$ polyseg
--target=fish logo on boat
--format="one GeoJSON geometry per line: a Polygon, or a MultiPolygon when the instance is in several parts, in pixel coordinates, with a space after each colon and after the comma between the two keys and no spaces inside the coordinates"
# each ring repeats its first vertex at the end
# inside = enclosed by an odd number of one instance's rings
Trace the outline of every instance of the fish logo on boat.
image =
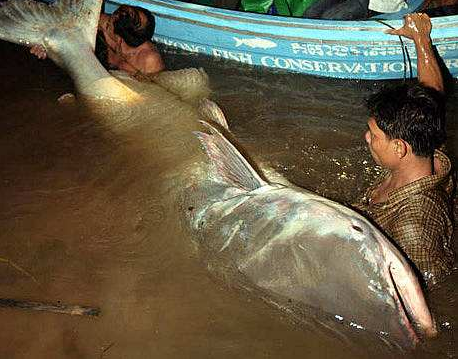
{"type": "Polygon", "coordinates": [[[244,45],[248,46],[252,48],[260,48],[265,49],[274,48],[278,46],[276,43],[270,40],[264,39],[258,37],[241,39],[236,37],[232,37],[236,42],[235,47],[240,47],[238,46],[244,45]]]}

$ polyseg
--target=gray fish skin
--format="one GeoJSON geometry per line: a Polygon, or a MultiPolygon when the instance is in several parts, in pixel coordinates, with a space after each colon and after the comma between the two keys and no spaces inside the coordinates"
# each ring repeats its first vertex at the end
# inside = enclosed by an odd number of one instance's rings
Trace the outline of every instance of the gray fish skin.
{"type": "Polygon", "coordinates": [[[209,173],[205,182],[196,181],[188,188],[185,196],[188,218],[192,231],[213,262],[230,258],[234,270],[243,274],[256,286],[270,292],[303,304],[307,307],[317,308],[358,329],[372,332],[403,347],[413,347],[418,340],[416,331],[425,336],[435,336],[435,325],[423,296],[418,280],[410,267],[398,250],[371,223],[351,209],[300,188],[270,183],[261,177],[217,128],[207,123],[210,133],[196,132],[212,162],[213,168],[209,173]]]}
{"type": "MultiPolygon", "coordinates": [[[[182,182],[184,187],[170,190],[171,196],[183,196],[189,225],[204,248],[208,248],[214,259],[226,255],[240,272],[248,278],[253,285],[271,292],[326,311],[376,333],[387,332],[393,340],[412,345],[418,340],[409,319],[420,333],[432,337],[436,330],[417,279],[399,252],[366,220],[347,208],[298,188],[272,184],[262,178],[227,140],[213,126],[207,126],[212,134],[197,133],[217,169],[209,172],[201,160],[195,161],[194,149],[187,147],[158,147],[156,155],[171,161],[170,177],[182,182]],[[179,171],[192,164],[192,177],[179,171]],[[176,164],[179,154],[181,165],[176,164]]],[[[10,0],[0,6],[0,39],[24,45],[40,44],[45,47],[50,58],[67,71],[74,81],[79,94],[95,99],[112,99],[126,104],[137,111],[149,110],[148,115],[167,131],[174,132],[168,137],[172,140],[181,135],[184,142],[197,127],[197,111],[157,86],[154,107],[145,103],[143,96],[111,76],[100,64],[93,53],[96,31],[102,0],[60,0],[52,6],[27,0],[10,0]],[[180,122],[175,124],[168,119],[174,116],[180,122]]],[[[162,85],[173,93],[175,87],[187,92],[187,81],[176,84],[175,77],[165,74],[162,85]]],[[[198,89],[205,81],[205,76],[196,69],[195,77],[198,89]]],[[[224,127],[228,124],[220,120],[219,125],[224,127]]],[[[189,104],[196,99],[185,98],[189,104]]],[[[190,74],[184,71],[183,77],[190,74]]]]}

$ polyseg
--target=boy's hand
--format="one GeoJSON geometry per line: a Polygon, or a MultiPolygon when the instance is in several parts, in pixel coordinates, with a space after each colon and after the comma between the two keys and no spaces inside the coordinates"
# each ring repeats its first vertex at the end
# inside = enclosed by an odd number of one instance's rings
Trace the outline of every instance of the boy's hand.
{"type": "Polygon", "coordinates": [[[34,55],[40,59],[46,59],[47,55],[47,53],[44,47],[40,45],[33,45],[30,49],[30,53],[34,54],[34,55]]]}
{"type": "Polygon", "coordinates": [[[413,13],[405,16],[404,21],[404,26],[398,29],[392,29],[386,30],[386,33],[395,35],[403,36],[415,40],[422,38],[429,38],[432,26],[430,19],[428,15],[423,13],[413,13]]]}

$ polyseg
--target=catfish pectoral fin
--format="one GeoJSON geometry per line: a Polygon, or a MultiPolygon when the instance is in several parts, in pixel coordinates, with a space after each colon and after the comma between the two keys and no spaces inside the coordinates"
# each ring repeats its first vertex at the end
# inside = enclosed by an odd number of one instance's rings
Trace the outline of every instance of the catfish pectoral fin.
{"type": "Polygon", "coordinates": [[[203,145],[216,170],[217,175],[226,183],[230,186],[238,188],[247,191],[252,191],[265,186],[269,185],[254,168],[237,149],[216,127],[205,121],[199,121],[210,130],[211,134],[204,134],[201,132],[195,132],[195,133],[203,145]]]}

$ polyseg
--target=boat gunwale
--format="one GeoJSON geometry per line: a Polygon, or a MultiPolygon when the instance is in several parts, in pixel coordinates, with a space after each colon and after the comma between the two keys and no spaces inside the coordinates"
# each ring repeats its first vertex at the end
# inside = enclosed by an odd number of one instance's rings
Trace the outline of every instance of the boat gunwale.
{"type": "MultiPolygon", "coordinates": [[[[220,26],[183,18],[167,15],[160,14],[159,17],[180,22],[184,22],[204,27],[216,29],[222,31],[257,37],[264,37],[293,42],[304,42],[339,45],[352,45],[357,44],[361,46],[399,46],[400,42],[398,38],[391,40],[371,40],[367,41],[357,40],[341,40],[337,39],[333,40],[328,39],[299,37],[294,37],[286,35],[280,35],[269,33],[251,31],[238,29],[225,26],[220,26]]],[[[443,42],[458,42],[458,36],[456,37],[451,37],[433,38],[434,45],[443,42]]],[[[413,41],[408,39],[405,42],[413,45],[413,41]]]]}
{"type": "MultiPolygon", "coordinates": [[[[300,18],[276,16],[266,14],[248,13],[235,10],[221,9],[202,5],[186,3],[178,1],[170,0],[166,3],[160,0],[123,0],[123,3],[127,2],[140,6],[146,3],[153,5],[203,16],[206,18],[211,17],[221,20],[235,21],[243,23],[249,23],[255,25],[260,25],[289,28],[321,30],[326,30],[333,31],[337,30],[344,31],[362,31],[383,32],[387,29],[386,26],[375,20],[346,21],[330,20],[300,18]]],[[[433,29],[442,29],[458,27],[458,15],[445,16],[432,18],[433,25],[433,29]]],[[[383,20],[389,24],[400,26],[403,20],[383,20]]],[[[107,1],[116,3],[118,0],[109,0],[107,1]]]]}

